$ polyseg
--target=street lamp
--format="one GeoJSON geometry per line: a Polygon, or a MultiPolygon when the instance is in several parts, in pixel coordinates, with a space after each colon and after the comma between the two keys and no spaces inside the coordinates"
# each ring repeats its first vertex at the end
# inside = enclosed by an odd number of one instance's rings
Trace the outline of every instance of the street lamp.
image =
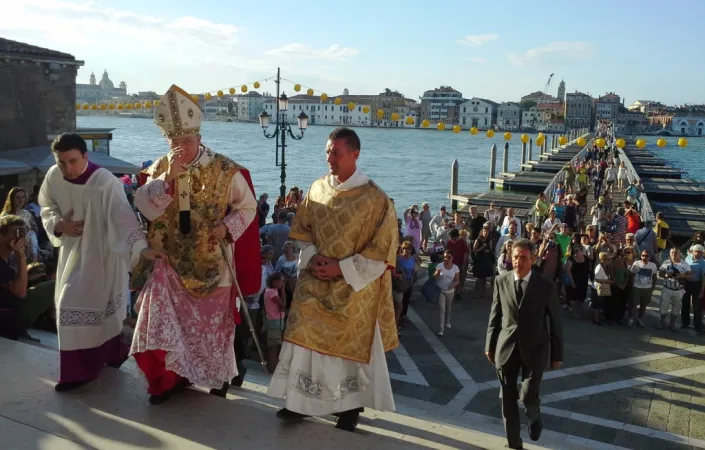
{"type": "Polygon", "coordinates": [[[289,101],[286,95],[283,93],[277,98],[277,112],[276,116],[275,129],[271,134],[267,132],[270,122],[271,116],[264,110],[259,116],[259,120],[265,137],[269,139],[278,138],[277,144],[276,165],[281,167],[281,177],[280,196],[285,199],[286,191],[285,181],[286,177],[286,161],[285,157],[286,141],[287,132],[291,138],[295,140],[302,139],[308,124],[309,117],[302,111],[297,118],[298,126],[301,134],[294,134],[291,127],[286,120],[286,113],[289,101]],[[278,148],[281,147],[281,159],[279,159],[278,148]]]}

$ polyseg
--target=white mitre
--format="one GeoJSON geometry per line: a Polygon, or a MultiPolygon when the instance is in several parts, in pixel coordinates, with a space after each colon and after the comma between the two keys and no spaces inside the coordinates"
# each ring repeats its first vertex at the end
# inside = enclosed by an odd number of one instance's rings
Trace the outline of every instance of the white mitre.
{"type": "Polygon", "coordinates": [[[161,129],[163,133],[167,138],[172,139],[184,136],[199,134],[202,118],[202,113],[200,108],[188,93],[176,85],[172,85],[156,106],[154,114],[154,121],[161,129]]]}

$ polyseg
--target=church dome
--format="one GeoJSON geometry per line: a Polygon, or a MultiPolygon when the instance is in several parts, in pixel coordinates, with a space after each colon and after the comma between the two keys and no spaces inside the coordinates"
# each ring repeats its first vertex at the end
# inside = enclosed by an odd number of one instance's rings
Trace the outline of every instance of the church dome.
{"type": "Polygon", "coordinates": [[[102,78],[99,84],[100,87],[104,90],[110,90],[114,89],[114,85],[112,81],[110,79],[108,75],[107,70],[105,70],[103,74],[102,78]]]}

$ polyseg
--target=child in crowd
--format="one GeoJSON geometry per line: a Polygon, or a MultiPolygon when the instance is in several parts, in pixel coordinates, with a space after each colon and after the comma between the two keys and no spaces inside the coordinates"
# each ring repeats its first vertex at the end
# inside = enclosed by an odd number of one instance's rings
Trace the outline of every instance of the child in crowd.
{"type": "Polygon", "coordinates": [[[267,350],[266,354],[267,364],[267,368],[270,373],[274,373],[277,365],[282,342],[283,331],[285,323],[285,296],[284,292],[285,278],[281,272],[272,272],[267,279],[267,287],[264,293],[264,303],[266,315],[266,324],[267,350]]]}

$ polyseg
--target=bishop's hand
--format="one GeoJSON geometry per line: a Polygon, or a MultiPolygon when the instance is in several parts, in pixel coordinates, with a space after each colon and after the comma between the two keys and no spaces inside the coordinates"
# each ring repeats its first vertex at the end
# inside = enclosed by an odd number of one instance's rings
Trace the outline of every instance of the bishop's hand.
{"type": "Polygon", "coordinates": [[[223,222],[216,222],[211,229],[211,236],[220,241],[220,240],[224,240],[227,236],[228,231],[227,228],[223,222]]]}
{"type": "Polygon", "coordinates": [[[140,256],[147,260],[153,261],[159,258],[164,258],[162,259],[168,260],[168,255],[162,250],[146,248],[141,251],[140,256]]]}
{"type": "Polygon", "coordinates": [[[181,156],[182,154],[182,150],[179,146],[170,151],[167,157],[169,164],[166,174],[165,178],[165,182],[169,183],[176,178],[182,173],[186,172],[187,166],[183,164],[181,156]]]}

